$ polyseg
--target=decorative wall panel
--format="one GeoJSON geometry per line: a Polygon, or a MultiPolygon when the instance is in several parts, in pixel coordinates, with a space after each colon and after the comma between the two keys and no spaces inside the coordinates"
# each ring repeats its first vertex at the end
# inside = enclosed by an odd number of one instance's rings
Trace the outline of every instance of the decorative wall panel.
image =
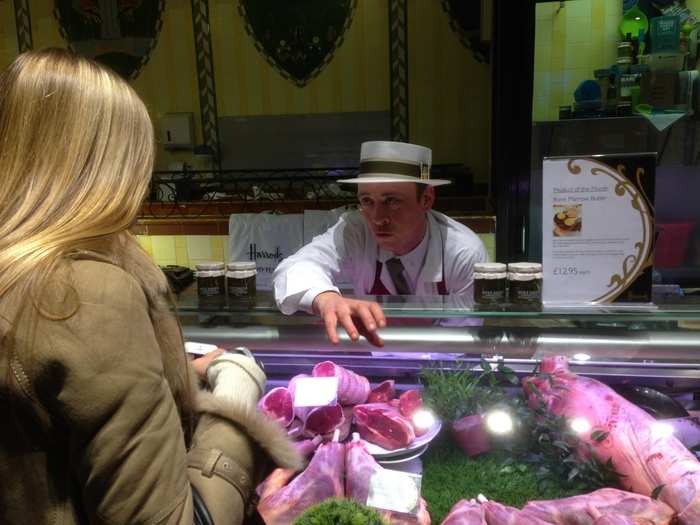
{"type": "Polygon", "coordinates": [[[78,2],[71,0],[55,0],[53,15],[58,22],[61,35],[68,43],[70,49],[82,55],[93,58],[108,66],[127,79],[135,79],[149,59],[156,45],[163,21],[164,0],[82,0],[78,2]]]}
{"type": "Polygon", "coordinates": [[[192,13],[194,28],[194,33],[198,82],[203,143],[212,148],[216,155],[217,160],[220,159],[217,103],[211,31],[208,0],[192,0],[192,13]]]}
{"type": "Polygon", "coordinates": [[[276,0],[240,0],[239,13],[245,21],[246,30],[255,43],[256,48],[283,77],[302,87],[319,74],[333,58],[336,51],[343,43],[345,33],[351,25],[356,5],[356,0],[307,0],[292,2],[280,2],[276,0]]]}
{"type": "Polygon", "coordinates": [[[29,4],[29,0],[14,0],[14,4],[16,24],[18,48],[20,53],[33,49],[33,42],[29,4]]]}
{"type": "Polygon", "coordinates": [[[407,0],[389,0],[389,19],[390,27],[389,32],[390,46],[390,87],[391,132],[392,140],[405,142],[409,141],[409,118],[408,69],[407,12],[407,0]]]}

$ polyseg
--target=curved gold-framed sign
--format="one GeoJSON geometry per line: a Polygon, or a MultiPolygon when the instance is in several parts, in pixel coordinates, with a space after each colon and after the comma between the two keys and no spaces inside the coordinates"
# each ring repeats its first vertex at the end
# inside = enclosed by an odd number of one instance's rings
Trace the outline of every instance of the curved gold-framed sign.
{"type": "Polygon", "coordinates": [[[654,216],[653,201],[655,162],[654,154],[553,158],[543,160],[543,298],[546,303],[579,303],[646,302],[650,301],[654,238],[654,216]]]}

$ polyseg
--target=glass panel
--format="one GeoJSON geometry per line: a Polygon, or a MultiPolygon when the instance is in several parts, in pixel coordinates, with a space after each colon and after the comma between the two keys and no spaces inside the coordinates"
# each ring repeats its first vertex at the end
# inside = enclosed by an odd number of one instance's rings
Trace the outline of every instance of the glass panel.
{"type": "MultiPolygon", "coordinates": [[[[468,307],[465,300],[459,296],[367,296],[355,298],[377,301],[381,304],[386,315],[390,318],[418,318],[422,319],[465,318],[545,319],[556,320],[628,321],[633,322],[661,320],[700,320],[700,298],[687,298],[680,304],[664,304],[649,306],[601,306],[566,308],[546,308],[541,311],[521,311],[515,310],[493,311],[479,311],[468,307]]],[[[280,313],[275,304],[272,292],[258,291],[256,297],[250,300],[228,299],[199,301],[195,287],[190,287],[178,296],[177,307],[180,313],[235,314],[246,316],[273,316],[280,322],[285,324],[305,322],[317,323],[321,322],[315,317],[302,314],[287,316],[280,313]]]]}
{"type": "MultiPolygon", "coordinates": [[[[531,260],[541,260],[541,215],[542,160],[543,156],[555,156],[617,153],[656,152],[658,156],[656,179],[656,230],[655,283],[679,284],[688,293],[696,293],[700,287],[700,208],[697,204],[700,193],[700,148],[693,114],[697,106],[697,29],[686,19],[660,18],[665,14],[648,2],[625,1],[625,13],[621,1],[595,0],[574,0],[565,2],[545,2],[536,4],[536,25],[533,98],[533,125],[530,230],[528,249],[531,260]]],[[[700,13],[700,1],[687,1],[690,12],[700,13]]]]}

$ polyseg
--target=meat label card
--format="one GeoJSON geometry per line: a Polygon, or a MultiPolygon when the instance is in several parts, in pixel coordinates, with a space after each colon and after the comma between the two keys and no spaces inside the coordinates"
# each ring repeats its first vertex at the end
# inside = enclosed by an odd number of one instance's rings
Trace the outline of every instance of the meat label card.
{"type": "Polygon", "coordinates": [[[550,306],[569,304],[647,303],[651,302],[651,288],[654,235],[654,183],[656,159],[655,153],[629,155],[599,155],[586,158],[546,158],[543,162],[543,232],[543,302],[550,306]]]}
{"type": "Polygon", "coordinates": [[[338,377],[309,377],[307,378],[299,378],[296,382],[294,396],[294,407],[315,407],[333,405],[337,403],[338,377]]]}
{"type": "Polygon", "coordinates": [[[421,475],[396,471],[382,468],[375,471],[371,476],[368,495],[366,504],[371,507],[400,513],[417,515],[419,509],[421,486],[421,475]]]}

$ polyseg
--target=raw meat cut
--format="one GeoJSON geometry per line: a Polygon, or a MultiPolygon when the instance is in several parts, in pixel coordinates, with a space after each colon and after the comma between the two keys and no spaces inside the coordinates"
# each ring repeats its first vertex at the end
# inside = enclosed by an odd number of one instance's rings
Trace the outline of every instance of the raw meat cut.
{"type": "Polygon", "coordinates": [[[484,509],[479,503],[472,499],[473,500],[462,500],[453,506],[449,513],[443,521],[441,525],[488,525],[486,521],[484,509]]]}
{"type": "Polygon", "coordinates": [[[421,408],[423,403],[421,395],[417,390],[408,390],[399,396],[399,410],[402,415],[409,418],[420,408],[421,408]]]}
{"type": "MultiPolygon", "coordinates": [[[[299,379],[304,378],[313,377],[308,374],[299,374],[292,377],[289,382],[288,387],[287,387],[292,397],[293,402],[296,391],[296,384],[299,379]]],[[[303,422],[306,418],[306,416],[311,409],[311,407],[294,407],[294,415],[298,418],[303,422]]]]}
{"type": "Polygon", "coordinates": [[[365,403],[370,392],[370,388],[369,381],[364,377],[357,374],[330,361],[324,361],[314,366],[312,373],[313,377],[338,377],[338,403],[345,405],[351,405],[365,403]]]}
{"type": "Polygon", "coordinates": [[[593,379],[576,375],[569,371],[566,357],[557,356],[543,358],[540,375],[523,379],[525,390],[532,404],[538,404],[540,395],[548,410],[557,415],[563,415],[572,421],[579,420],[581,427],[589,429],[579,436],[590,444],[603,462],[612,459],[615,470],[623,475],[622,484],[633,492],[648,496],[661,485],[660,499],[676,511],[681,524],[695,525],[700,523],[700,464],[678,439],[661,430],[653,417],[620,396],[607,386],[593,379]],[[593,439],[592,434],[597,431],[597,439],[593,439]]]}
{"type": "Polygon", "coordinates": [[[344,418],[343,408],[337,404],[336,405],[324,406],[311,409],[306,416],[304,422],[303,433],[305,436],[312,437],[318,434],[325,434],[333,431],[343,424],[344,418]]]}
{"type": "Polygon", "coordinates": [[[664,503],[642,495],[611,488],[604,488],[591,493],[557,500],[527,502],[518,516],[537,519],[545,523],[555,523],[565,525],[593,525],[597,519],[609,515],[631,518],[634,523],[664,525],[673,524],[674,510],[664,503]]]}
{"type": "Polygon", "coordinates": [[[258,403],[258,408],[266,415],[272,419],[280,422],[284,427],[288,427],[292,422],[294,418],[293,400],[290,391],[284,387],[277,387],[269,391],[258,403]]]}
{"type": "MultiPolygon", "coordinates": [[[[318,434],[332,434],[334,430],[342,425],[344,421],[344,417],[342,408],[339,404],[326,406],[316,407],[294,407],[294,413],[301,422],[301,429],[297,431],[297,420],[292,421],[288,435],[295,436],[301,434],[308,437],[313,437],[318,434]]],[[[293,402],[296,391],[297,381],[302,378],[313,377],[307,374],[300,374],[293,377],[289,383],[288,388],[293,402]]]]}
{"type": "Polygon", "coordinates": [[[535,517],[527,515],[523,512],[515,508],[503,505],[499,503],[491,501],[487,501],[482,504],[488,525],[550,525],[554,523],[558,525],[580,525],[576,522],[556,521],[548,522],[535,517]]]}
{"type": "Polygon", "coordinates": [[[296,417],[288,428],[287,435],[291,438],[297,437],[301,435],[303,428],[303,422],[296,417]]]}
{"type": "MultiPolygon", "coordinates": [[[[338,440],[343,442],[349,437],[351,428],[353,415],[352,412],[352,407],[342,407],[343,415],[343,420],[337,428],[339,431],[339,436],[338,440]]],[[[335,429],[330,432],[322,435],[324,441],[328,441],[332,440],[334,433],[335,429]]]]}
{"type": "Polygon", "coordinates": [[[593,525],[638,525],[639,522],[625,516],[617,514],[610,515],[602,516],[595,521],[593,525]]]}
{"type": "Polygon", "coordinates": [[[394,450],[408,446],[415,438],[413,426],[406,418],[401,415],[396,407],[383,403],[375,403],[354,406],[353,411],[354,421],[361,436],[368,441],[389,450],[394,450]]]}
{"type": "MultiPolygon", "coordinates": [[[[364,505],[367,504],[369,493],[371,476],[376,472],[383,469],[368,452],[363,441],[359,439],[358,433],[354,433],[352,442],[346,445],[346,496],[364,505]]],[[[420,498],[418,515],[407,514],[378,509],[384,518],[388,520],[389,525],[430,525],[431,522],[424,499],[420,498]]]]}
{"type": "Polygon", "coordinates": [[[385,402],[389,401],[395,397],[395,384],[394,380],[387,380],[380,383],[376,388],[372,389],[366,401],[368,403],[385,402]]]}
{"type": "Polygon", "coordinates": [[[675,512],[665,504],[647,497],[615,489],[606,488],[587,494],[556,500],[530,502],[521,510],[491,501],[487,501],[481,496],[481,504],[473,500],[463,500],[454,506],[442,525],[632,525],[668,525],[673,523],[675,512]]]}
{"type": "Polygon", "coordinates": [[[260,501],[257,508],[266,525],[290,525],[304,510],[313,505],[333,497],[344,497],[345,446],[335,440],[327,443],[320,445],[306,469],[289,483],[294,473],[288,469],[276,469],[258,488],[257,492],[260,497],[260,501]]]}
{"type": "Polygon", "coordinates": [[[323,441],[321,436],[317,435],[312,439],[307,439],[295,442],[294,444],[297,449],[302,456],[303,457],[307,457],[314,453],[319,444],[323,441]]]}

